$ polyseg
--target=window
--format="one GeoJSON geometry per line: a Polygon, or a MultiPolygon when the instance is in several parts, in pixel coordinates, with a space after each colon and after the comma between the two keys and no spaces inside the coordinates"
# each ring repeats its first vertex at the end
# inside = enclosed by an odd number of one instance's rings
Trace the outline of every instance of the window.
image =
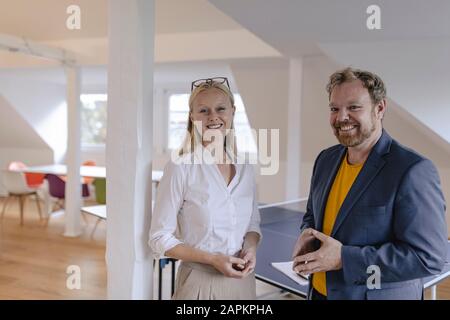
{"type": "Polygon", "coordinates": [[[168,148],[171,150],[176,149],[180,147],[186,134],[187,128],[187,123],[189,111],[188,100],[189,102],[189,94],[172,94],[169,98],[169,119],[168,142],[168,148]]]}
{"type": "MultiPolygon", "coordinates": [[[[175,149],[180,147],[186,134],[189,109],[188,103],[190,94],[172,94],[169,98],[169,119],[168,142],[168,149],[175,149]]],[[[244,105],[240,95],[236,94],[234,95],[236,110],[234,121],[237,147],[239,152],[252,153],[257,153],[257,150],[254,138],[252,134],[248,119],[246,114],[244,105]]]]}
{"type": "Polygon", "coordinates": [[[236,142],[239,152],[252,153],[257,153],[257,149],[254,136],[252,134],[251,128],[248,119],[243,102],[239,94],[235,94],[234,97],[235,101],[236,111],[234,119],[235,132],[236,136],[236,142]]]}
{"type": "Polygon", "coordinates": [[[81,144],[84,146],[95,146],[104,145],[106,141],[107,107],[107,94],[82,94],[80,98],[82,106],[81,109],[81,144]]]}

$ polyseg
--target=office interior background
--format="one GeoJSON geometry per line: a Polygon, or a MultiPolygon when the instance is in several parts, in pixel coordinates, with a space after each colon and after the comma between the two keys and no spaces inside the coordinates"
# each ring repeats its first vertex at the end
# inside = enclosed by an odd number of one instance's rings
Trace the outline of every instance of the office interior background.
{"type": "MultiPolygon", "coordinates": [[[[93,178],[70,175],[70,169],[84,163],[106,168],[108,220],[89,214],[72,213],[68,216],[57,197],[48,196],[48,181],[43,181],[37,197],[11,198],[7,185],[0,183],[0,209],[5,208],[0,230],[0,299],[54,299],[159,298],[159,273],[143,244],[157,185],[139,173],[163,170],[173,150],[180,144],[185,132],[191,81],[212,76],[228,77],[237,103],[235,122],[241,152],[258,153],[258,141],[251,135],[251,129],[279,129],[279,168],[275,175],[257,175],[257,194],[260,203],[269,204],[307,197],[314,159],[321,150],[337,143],[328,123],[328,99],[325,86],[331,73],[345,66],[359,67],[379,74],[388,88],[388,107],[383,127],[399,142],[416,150],[433,161],[439,172],[445,199],[450,200],[450,62],[450,3],[446,1],[364,1],[186,0],[111,1],[103,0],[0,0],[0,164],[2,180],[12,162],[20,162],[30,167],[57,164],[68,164],[68,178],[84,179],[90,195],[65,204],[70,208],[99,205],[93,178]],[[369,29],[367,7],[374,4],[380,7],[381,29],[369,29]],[[70,288],[71,266],[80,266],[82,288],[70,288]],[[70,17],[77,11],[67,11],[72,4],[79,8],[80,28],[70,28],[70,17]],[[79,105],[69,101],[74,94],[80,97],[79,105]],[[108,103],[112,92],[115,100],[113,107],[108,103]],[[105,257],[113,266],[107,271],[105,257]],[[133,256],[123,253],[127,245],[133,256]]],[[[296,299],[300,297],[259,280],[256,291],[261,299],[296,299]]],[[[162,299],[170,299],[170,267],[163,268],[162,299]]],[[[450,299],[450,282],[447,278],[437,288],[437,299],[450,299]]],[[[447,227],[450,231],[450,216],[447,210],[447,227]]]]}

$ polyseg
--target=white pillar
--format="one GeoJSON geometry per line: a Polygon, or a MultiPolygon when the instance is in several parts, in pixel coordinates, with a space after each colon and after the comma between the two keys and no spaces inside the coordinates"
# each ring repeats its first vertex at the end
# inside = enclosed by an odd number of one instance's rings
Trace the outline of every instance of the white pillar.
{"type": "Polygon", "coordinates": [[[288,113],[287,156],[286,181],[286,199],[288,200],[298,198],[300,197],[300,185],[301,149],[301,110],[302,88],[302,62],[301,57],[297,59],[290,59],[289,67],[288,102],[288,113]]]}
{"type": "Polygon", "coordinates": [[[68,143],[66,159],[67,167],[67,178],[65,192],[65,231],[64,235],[68,237],[78,237],[81,233],[80,217],[81,201],[80,166],[81,157],[80,152],[80,139],[81,135],[80,122],[80,72],[79,68],[75,66],[69,66],[65,68],[67,85],[67,103],[68,125],[68,143]]]}
{"type": "Polygon", "coordinates": [[[152,281],[153,271],[152,261],[147,243],[151,212],[151,170],[153,95],[154,16],[154,0],[109,0],[109,50],[108,73],[108,128],[106,151],[107,183],[107,263],[108,299],[152,299],[152,281]]]}

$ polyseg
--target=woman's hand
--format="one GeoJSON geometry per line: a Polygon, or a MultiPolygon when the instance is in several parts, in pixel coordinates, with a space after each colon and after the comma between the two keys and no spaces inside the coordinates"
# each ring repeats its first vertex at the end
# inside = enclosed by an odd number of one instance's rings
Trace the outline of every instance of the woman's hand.
{"type": "Polygon", "coordinates": [[[244,259],[239,258],[218,253],[213,255],[211,259],[211,265],[220,272],[224,275],[228,277],[241,279],[246,276],[243,270],[239,270],[239,265],[245,265],[246,263],[244,259]]]}
{"type": "Polygon", "coordinates": [[[256,247],[245,247],[247,248],[243,248],[240,252],[239,257],[245,261],[245,264],[240,266],[243,270],[241,271],[245,274],[243,275],[246,276],[253,272],[254,269],[256,265],[256,247]]]}

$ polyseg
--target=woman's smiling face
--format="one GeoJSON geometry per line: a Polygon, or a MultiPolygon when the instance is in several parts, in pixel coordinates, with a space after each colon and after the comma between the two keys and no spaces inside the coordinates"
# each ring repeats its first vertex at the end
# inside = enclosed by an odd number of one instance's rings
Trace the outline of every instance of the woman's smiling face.
{"type": "MultiPolygon", "coordinates": [[[[208,132],[208,135],[216,136],[221,133],[223,138],[225,137],[227,129],[231,129],[235,112],[235,108],[231,103],[230,99],[221,90],[214,88],[210,88],[199,93],[195,98],[192,105],[192,109],[190,113],[190,118],[193,123],[201,121],[202,135],[204,138],[206,130],[213,130],[208,132]]],[[[203,145],[210,143],[210,141],[204,141],[203,145]]]]}

